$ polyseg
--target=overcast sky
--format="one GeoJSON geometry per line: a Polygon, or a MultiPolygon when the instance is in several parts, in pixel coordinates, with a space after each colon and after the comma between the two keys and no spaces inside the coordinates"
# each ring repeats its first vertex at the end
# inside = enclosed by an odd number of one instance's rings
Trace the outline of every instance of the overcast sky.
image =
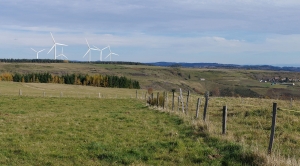
{"type": "MultiPolygon", "coordinates": [[[[69,45],[64,50],[64,54],[71,60],[78,60],[87,61],[89,57],[82,58],[88,49],[85,39],[93,46],[103,48],[110,44],[111,51],[120,55],[111,57],[113,61],[155,62],[161,61],[178,62],[209,62],[239,64],[269,64],[273,65],[282,64],[296,65],[300,63],[300,1],[296,0],[164,0],[111,0],[107,1],[97,0],[74,0],[70,1],[54,0],[0,0],[0,58],[22,58],[35,59],[37,54],[29,48],[39,50],[46,49],[38,55],[40,59],[54,59],[54,51],[47,54],[53,44],[50,32],[52,32],[56,42],[69,45]]],[[[100,51],[92,51],[92,62],[100,59],[100,51]]],[[[109,53],[108,48],[102,52],[104,57],[109,53]]],[[[57,46],[57,54],[61,53],[61,46],[57,46]]]]}

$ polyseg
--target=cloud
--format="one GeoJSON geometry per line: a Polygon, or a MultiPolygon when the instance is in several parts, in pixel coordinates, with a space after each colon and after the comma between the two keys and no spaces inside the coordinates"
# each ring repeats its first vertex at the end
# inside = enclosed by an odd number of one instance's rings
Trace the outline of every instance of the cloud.
{"type": "MultiPolygon", "coordinates": [[[[85,37],[91,44],[100,46],[111,45],[118,47],[139,47],[153,49],[159,49],[166,48],[172,50],[176,50],[180,52],[191,51],[195,53],[198,52],[218,52],[226,53],[251,51],[255,51],[259,52],[264,51],[300,51],[299,44],[300,46],[300,35],[269,35],[264,40],[257,42],[235,39],[230,39],[220,36],[188,36],[190,37],[174,36],[156,35],[141,33],[134,33],[125,35],[113,34],[82,33],[81,33],[53,33],[54,38],[58,42],[76,46],[86,46],[85,37]]],[[[21,46],[32,47],[50,47],[52,44],[52,39],[49,32],[37,33],[33,31],[25,33],[21,31],[0,31],[1,36],[0,41],[1,45],[21,46]]],[[[36,29],[34,28],[29,28],[30,29],[36,29]]]]}
{"type": "Polygon", "coordinates": [[[0,11],[1,19],[3,21],[2,25],[13,25],[41,27],[63,28],[67,31],[74,30],[96,32],[94,31],[102,32],[108,29],[113,32],[132,31],[137,31],[151,33],[158,33],[190,31],[195,32],[214,30],[240,30],[281,33],[299,32],[300,23],[298,23],[298,19],[300,2],[290,0],[288,1],[275,1],[265,0],[259,1],[247,0],[230,0],[226,1],[216,0],[209,1],[205,0],[196,1],[192,0],[187,1],[171,0],[162,1],[154,0],[139,1],[135,0],[121,1],[99,1],[93,0],[85,1],[75,0],[71,2],[65,1],[41,1],[31,0],[25,1],[17,0],[15,1],[1,1],[0,6],[4,9],[0,11]],[[289,24],[291,26],[282,26],[289,24]]]}
{"type": "Polygon", "coordinates": [[[300,44],[300,24],[298,16],[300,15],[300,1],[290,0],[283,1],[279,0],[226,0],[166,0],[162,1],[156,0],[128,0],[124,1],[114,0],[109,1],[99,0],[75,0],[71,1],[51,0],[40,1],[36,0],[16,0],[12,1],[4,0],[0,2],[0,18],[1,22],[0,29],[0,48],[21,48],[36,47],[47,48],[52,46],[52,40],[49,32],[53,32],[55,39],[59,42],[68,44],[81,59],[81,52],[86,52],[85,37],[92,44],[100,47],[110,45],[132,57],[148,58],[156,56],[169,58],[170,54],[176,56],[170,58],[180,60],[184,54],[194,60],[199,55],[208,54],[207,58],[218,57],[222,60],[229,60],[221,56],[261,55],[273,52],[281,52],[285,54],[300,52],[298,45],[300,44]]]}

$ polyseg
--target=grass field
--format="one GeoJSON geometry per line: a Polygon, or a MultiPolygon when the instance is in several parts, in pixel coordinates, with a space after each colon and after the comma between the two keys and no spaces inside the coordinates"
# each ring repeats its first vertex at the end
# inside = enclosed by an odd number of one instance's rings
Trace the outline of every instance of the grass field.
{"type": "Polygon", "coordinates": [[[0,161],[0,165],[196,165],[200,164],[205,165],[231,165],[252,164],[256,162],[262,162],[254,154],[243,150],[239,145],[210,137],[204,132],[196,131],[188,122],[183,120],[180,116],[169,114],[169,113],[150,110],[142,102],[132,99],[113,99],[79,98],[46,98],[34,97],[0,96],[0,136],[1,140],[0,161]]]}
{"type": "MultiPolygon", "coordinates": [[[[249,98],[224,97],[212,97],[209,99],[208,110],[208,114],[207,129],[210,135],[222,139],[228,140],[231,142],[237,142],[247,148],[255,151],[262,156],[273,162],[271,165],[297,165],[300,163],[299,158],[300,160],[300,134],[299,129],[300,123],[299,119],[300,115],[300,100],[294,100],[292,101],[284,100],[249,98]],[[276,129],[273,148],[272,150],[273,156],[266,156],[269,143],[272,118],[272,106],[274,102],[277,103],[278,107],[276,123],[276,129]],[[228,109],[227,126],[227,131],[226,135],[222,135],[222,108],[226,105],[228,109]],[[294,161],[294,164],[288,164],[288,161],[294,161]]],[[[197,124],[199,121],[194,121],[197,97],[200,97],[201,101],[200,115],[198,119],[202,120],[204,97],[200,96],[191,95],[189,102],[189,108],[186,118],[197,124]]],[[[176,98],[175,110],[181,112],[181,105],[178,107],[176,98]]],[[[171,106],[169,101],[169,103],[169,109],[171,106]]]]}
{"type": "MultiPolygon", "coordinates": [[[[132,89],[112,88],[107,88],[87,86],[75,85],[58,84],[44,83],[26,83],[12,82],[8,82],[2,81],[0,84],[0,95],[19,96],[21,89],[22,96],[49,97],[65,97],[88,98],[99,98],[99,92],[100,94],[100,98],[136,98],[136,90],[132,89]]],[[[142,92],[145,93],[145,91],[142,92]]]]}
{"type": "Polygon", "coordinates": [[[274,76],[298,77],[300,73],[240,70],[196,69],[130,65],[76,64],[44,64],[6,63],[0,65],[0,71],[25,73],[38,72],[49,72],[53,74],[80,73],[96,74],[97,73],[123,76],[140,81],[142,89],[138,90],[138,100],[136,100],[136,90],[132,89],[102,88],[76,85],[0,82],[0,123],[1,127],[0,136],[2,150],[0,150],[0,165],[195,165],[199,164],[210,165],[300,165],[300,130],[298,129],[300,112],[300,87],[298,82],[295,86],[275,85],[257,82],[256,78],[274,76]],[[205,124],[202,119],[204,101],[203,94],[206,90],[214,90],[215,87],[232,89],[234,93],[252,91],[265,97],[266,95],[274,99],[233,97],[211,97],[209,101],[208,114],[208,120],[205,124]],[[161,111],[146,108],[145,94],[150,87],[154,89],[154,94],[159,91],[161,95],[163,90],[169,91],[168,98],[168,110],[161,111]],[[273,101],[278,104],[277,122],[272,156],[266,155],[270,133],[272,106],[273,101]],[[178,107],[177,99],[179,88],[183,88],[183,95],[185,99],[188,89],[192,92],[189,101],[189,110],[187,114],[182,114],[181,106],[178,107]],[[224,105],[228,105],[227,135],[221,135],[221,125],[222,109],[224,105]],[[201,97],[200,119],[195,120],[196,100],[201,97]],[[176,89],[175,96],[175,110],[171,112],[171,92],[172,88],[176,89]],[[288,99],[293,98],[292,104],[289,100],[279,100],[283,98],[288,99]],[[205,82],[199,79],[205,77],[205,82]],[[18,96],[21,89],[22,95],[18,96]]]}
{"type": "Polygon", "coordinates": [[[285,100],[247,98],[212,97],[209,101],[207,124],[203,122],[202,118],[204,98],[196,94],[191,94],[189,101],[189,110],[187,115],[181,113],[181,105],[178,112],[177,101],[178,92],[176,92],[175,109],[171,112],[171,92],[168,96],[168,105],[169,111],[155,111],[146,107],[144,98],[145,90],[138,90],[139,101],[135,99],[136,90],[130,89],[113,89],[71,85],[51,84],[0,82],[0,120],[1,128],[0,133],[1,143],[0,164],[9,165],[100,165],[196,165],[200,163],[204,165],[239,165],[243,164],[256,165],[274,164],[279,165],[286,165],[290,161],[297,164],[300,157],[299,145],[300,135],[299,131],[300,101],[296,100],[292,102],[285,100]],[[277,123],[272,156],[266,156],[270,132],[272,105],[273,101],[278,103],[277,123]],[[222,109],[224,105],[228,105],[227,135],[221,135],[221,125],[222,109]],[[201,98],[200,116],[198,120],[194,120],[197,97],[201,98]],[[23,96],[19,96],[19,89],[22,89],[23,96]],[[62,90],[63,96],[59,97],[62,90]],[[47,94],[43,98],[43,92],[47,94]],[[97,95],[101,92],[101,98],[97,95]]]}

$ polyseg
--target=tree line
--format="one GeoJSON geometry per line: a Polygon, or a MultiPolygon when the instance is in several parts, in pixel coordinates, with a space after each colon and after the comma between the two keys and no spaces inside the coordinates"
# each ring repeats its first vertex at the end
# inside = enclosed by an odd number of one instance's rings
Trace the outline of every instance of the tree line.
{"type": "Polygon", "coordinates": [[[0,77],[1,81],[26,82],[24,83],[52,83],[65,84],[82,85],[89,86],[104,87],[119,88],[123,88],[140,89],[140,86],[138,81],[129,79],[124,76],[118,77],[120,76],[100,75],[102,74],[92,75],[93,76],[86,74],[68,74],[59,76],[57,75],[53,75],[49,73],[38,73],[22,74],[18,73],[12,74],[7,72],[5,73],[0,74],[0,77]]]}
{"type": "Polygon", "coordinates": [[[68,63],[68,60],[51,59],[0,59],[0,62],[9,63],[68,63]]]}
{"type": "Polygon", "coordinates": [[[84,63],[101,64],[113,64],[130,65],[147,65],[139,62],[132,62],[114,61],[95,61],[91,62],[83,61],[67,60],[53,59],[0,59],[0,62],[9,63],[84,63]]]}

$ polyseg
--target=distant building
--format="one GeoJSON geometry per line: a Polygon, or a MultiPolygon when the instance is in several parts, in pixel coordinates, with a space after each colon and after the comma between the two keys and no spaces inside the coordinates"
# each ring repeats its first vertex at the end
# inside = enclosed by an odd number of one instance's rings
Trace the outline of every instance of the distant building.
{"type": "Polygon", "coordinates": [[[294,83],[283,83],[280,85],[285,85],[294,86],[296,84],[294,83]]]}
{"type": "Polygon", "coordinates": [[[279,81],[280,79],[280,77],[274,77],[274,81],[279,81]]]}

